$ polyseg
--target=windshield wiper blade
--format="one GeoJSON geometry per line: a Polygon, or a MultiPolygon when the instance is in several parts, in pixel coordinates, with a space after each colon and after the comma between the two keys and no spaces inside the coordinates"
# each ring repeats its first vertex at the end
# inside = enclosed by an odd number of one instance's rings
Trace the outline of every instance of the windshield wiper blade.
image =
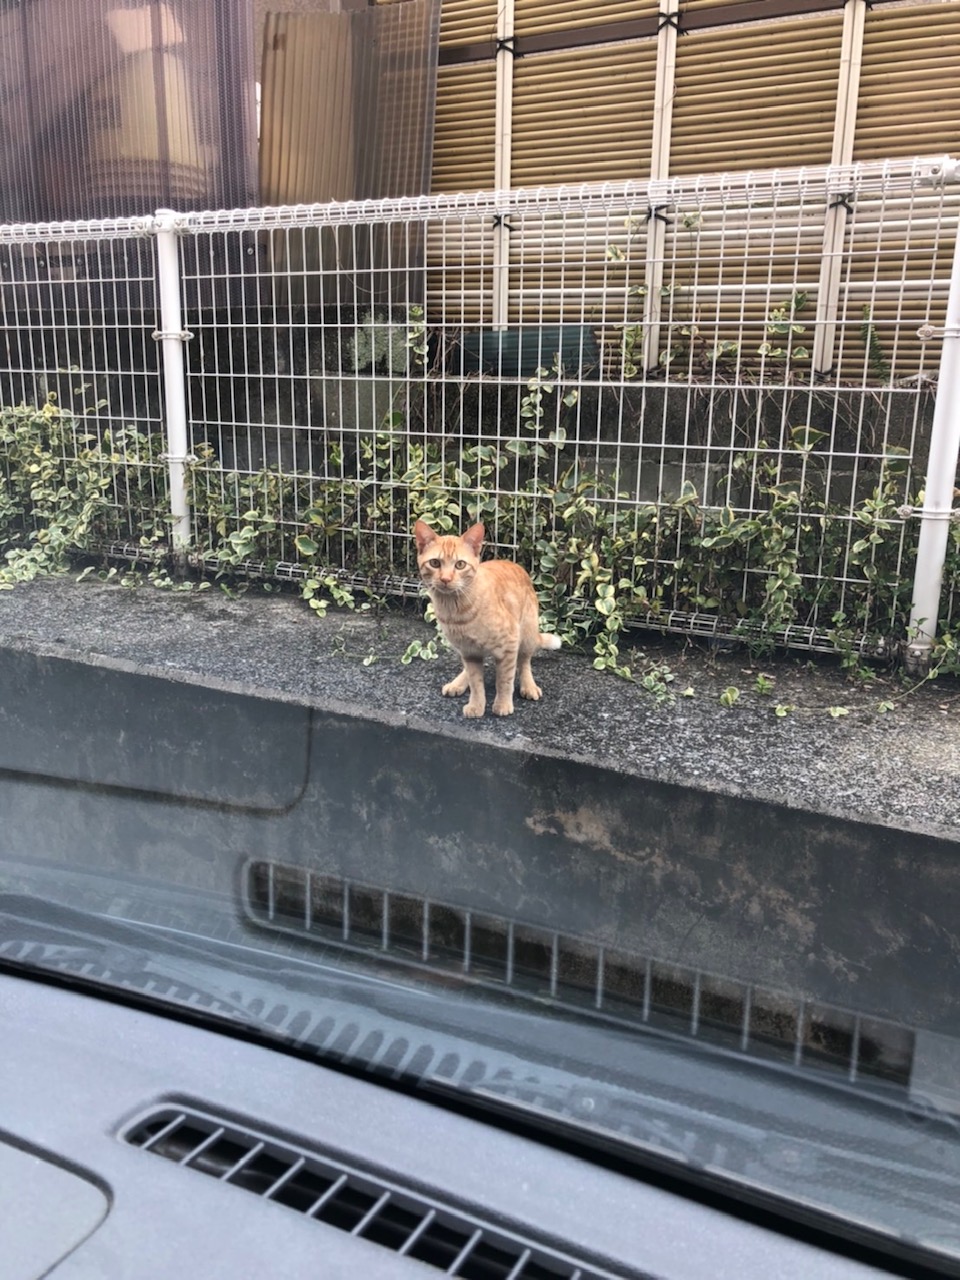
{"type": "Polygon", "coordinates": [[[204,960],[203,948],[179,941],[172,954],[166,944],[162,953],[157,952],[158,932],[149,926],[108,918],[56,903],[41,902],[27,895],[1,894],[0,899],[0,963],[15,971],[55,972],[67,978],[199,1010],[254,1027],[260,1023],[227,989],[223,982],[197,979],[197,963],[204,960]]]}

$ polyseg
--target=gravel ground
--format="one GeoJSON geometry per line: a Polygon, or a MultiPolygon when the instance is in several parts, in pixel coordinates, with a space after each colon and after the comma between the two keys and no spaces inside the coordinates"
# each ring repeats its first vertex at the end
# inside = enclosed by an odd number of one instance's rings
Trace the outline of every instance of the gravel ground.
{"type": "Polygon", "coordinates": [[[539,704],[518,701],[514,717],[466,721],[459,700],[441,698],[439,686],[459,669],[456,655],[444,650],[436,660],[399,661],[412,640],[428,641],[433,634],[417,605],[395,606],[377,615],[334,611],[321,620],[295,595],[252,589],[233,599],[216,588],[169,593],[147,584],[134,588],[66,576],[35,581],[0,594],[0,645],[136,669],[174,679],[285,699],[515,750],[584,760],[621,772],[960,840],[960,684],[949,676],[907,692],[897,675],[878,667],[873,680],[849,680],[834,661],[781,655],[754,660],[746,649],[723,650],[643,633],[629,659],[638,675],[660,663],[674,676],[661,699],[639,685],[593,669],[590,656],[565,651],[541,654],[534,668],[544,696],[539,704]],[[725,707],[720,697],[728,687],[740,690],[734,705],[725,707]],[[778,703],[794,708],[780,718],[774,711],[778,703]]]}

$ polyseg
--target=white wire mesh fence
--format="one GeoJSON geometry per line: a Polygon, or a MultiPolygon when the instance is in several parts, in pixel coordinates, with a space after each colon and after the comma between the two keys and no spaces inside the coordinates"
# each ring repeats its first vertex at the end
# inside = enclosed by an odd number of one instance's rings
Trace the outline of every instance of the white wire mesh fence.
{"type": "MultiPolygon", "coordinates": [[[[5,481],[3,495],[10,505],[15,475],[26,473],[29,484],[37,484],[42,469],[82,459],[84,483],[96,486],[100,499],[89,536],[103,544],[129,544],[164,535],[169,501],[163,453],[163,405],[153,331],[156,321],[156,271],[151,219],[63,225],[0,227],[0,406],[6,406],[4,439],[0,447],[0,480],[5,481]]],[[[50,485],[62,484],[62,475],[50,475],[50,485]]]]}
{"type": "MultiPolygon", "coordinates": [[[[418,515],[449,529],[482,519],[494,548],[532,567],[549,625],[574,629],[588,618],[715,634],[741,631],[816,649],[902,637],[910,607],[918,521],[941,345],[935,330],[943,323],[960,206],[952,162],[939,158],[835,169],[798,170],[608,186],[177,215],[193,553],[218,568],[306,579],[322,566],[357,584],[416,591],[410,529],[418,515]]],[[[96,239],[88,227],[0,231],[0,268],[7,341],[2,403],[38,400],[54,383],[98,443],[136,432],[130,493],[111,475],[114,524],[134,536],[165,492],[153,266],[142,257],[143,226],[103,227],[96,239]],[[93,398],[62,393],[72,367],[93,398]]],[[[947,625],[956,591],[957,547],[951,538],[946,569],[947,625]]]]}

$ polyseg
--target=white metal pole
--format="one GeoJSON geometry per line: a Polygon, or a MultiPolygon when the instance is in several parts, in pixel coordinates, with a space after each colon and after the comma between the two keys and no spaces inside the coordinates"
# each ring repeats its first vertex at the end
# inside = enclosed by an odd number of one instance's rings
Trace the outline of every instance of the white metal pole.
{"type": "MultiPolygon", "coordinates": [[[[679,0],[667,0],[661,5],[654,92],[652,145],[650,179],[654,181],[668,178],[669,170],[675,81],[679,14],[679,0]]],[[[645,294],[642,360],[644,373],[648,372],[657,365],[659,358],[666,225],[658,215],[651,192],[651,209],[646,231],[645,294]]]]}
{"type": "MultiPolygon", "coordinates": [[[[507,192],[511,186],[514,53],[514,0],[502,0],[498,8],[496,78],[495,158],[494,185],[497,192],[507,192]]],[[[498,331],[507,328],[509,313],[510,231],[505,212],[496,216],[493,233],[493,328],[498,331]]]]}
{"type": "Polygon", "coordinates": [[[926,326],[919,331],[922,339],[943,336],[915,571],[912,609],[910,617],[907,662],[912,670],[922,671],[928,664],[936,633],[949,526],[955,515],[953,503],[960,449],[960,240],[958,236],[952,267],[944,328],[939,330],[926,326]]]}
{"type": "Polygon", "coordinates": [[[155,221],[160,312],[160,326],[152,336],[162,343],[164,414],[172,523],[172,545],[175,558],[182,561],[190,539],[190,512],[186,486],[186,465],[188,461],[188,441],[185,366],[183,344],[191,335],[182,328],[181,288],[177,234],[179,215],[166,209],[157,212],[155,221]]]}
{"type": "MultiPolygon", "coordinates": [[[[833,371],[842,270],[842,255],[849,213],[841,190],[825,211],[823,249],[817,297],[817,312],[814,335],[812,367],[819,374],[826,375],[833,371]]],[[[867,0],[856,0],[844,7],[840,65],[831,166],[849,166],[853,160],[860,83],[867,0]]]]}

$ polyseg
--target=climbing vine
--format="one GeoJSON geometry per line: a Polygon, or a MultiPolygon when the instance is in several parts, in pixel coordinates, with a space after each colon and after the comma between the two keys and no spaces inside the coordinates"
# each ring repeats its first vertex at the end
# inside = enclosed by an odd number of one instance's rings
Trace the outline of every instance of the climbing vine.
{"type": "MultiPolygon", "coordinates": [[[[626,501],[611,480],[568,459],[559,405],[565,401],[561,369],[537,370],[524,396],[526,434],[518,441],[473,434],[468,440],[414,435],[399,415],[389,414],[378,431],[360,437],[350,458],[330,447],[330,480],[266,468],[250,475],[226,469],[208,446],[201,446],[189,473],[197,568],[232,590],[255,564],[264,577],[293,577],[307,605],[321,615],[328,607],[369,608],[372,596],[355,584],[395,575],[414,577],[410,527],[418,516],[447,532],[481,519],[494,543],[529,567],[540,598],[543,627],[592,656],[595,667],[638,682],[659,700],[673,697],[671,672],[639,654],[627,635],[637,624],[656,627],[674,610],[714,616],[758,651],[775,643],[785,628],[828,617],[836,650],[853,667],[865,641],[905,639],[911,588],[901,567],[912,563],[916,525],[904,522],[906,459],[894,449],[885,454],[868,495],[851,510],[825,504],[817,454],[821,434],[806,426],[793,428],[787,443],[796,463],[788,481],[763,442],[734,456],[720,491],[736,495],[739,476],[751,478],[751,506],[708,504],[689,481],[669,502],[638,504],[626,501]]],[[[154,554],[167,546],[167,498],[161,441],[124,427],[95,436],[51,398],[43,406],[0,409],[0,588],[61,569],[121,537],[154,554]]],[[[938,673],[960,669],[956,640],[949,632],[939,639],[933,662],[938,673]]],[[[952,527],[946,568],[951,582],[960,582],[960,528],[952,527]]],[[[166,565],[148,571],[154,586],[177,586],[166,565]]]]}
{"type": "Polygon", "coordinates": [[[39,407],[20,406],[0,409],[0,590],[67,567],[73,557],[93,545],[132,537],[130,517],[137,512],[136,538],[147,544],[164,535],[167,524],[164,488],[156,484],[159,443],[128,427],[106,432],[99,438],[86,429],[85,420],[61,411],[53,394],[39,407]]]}

